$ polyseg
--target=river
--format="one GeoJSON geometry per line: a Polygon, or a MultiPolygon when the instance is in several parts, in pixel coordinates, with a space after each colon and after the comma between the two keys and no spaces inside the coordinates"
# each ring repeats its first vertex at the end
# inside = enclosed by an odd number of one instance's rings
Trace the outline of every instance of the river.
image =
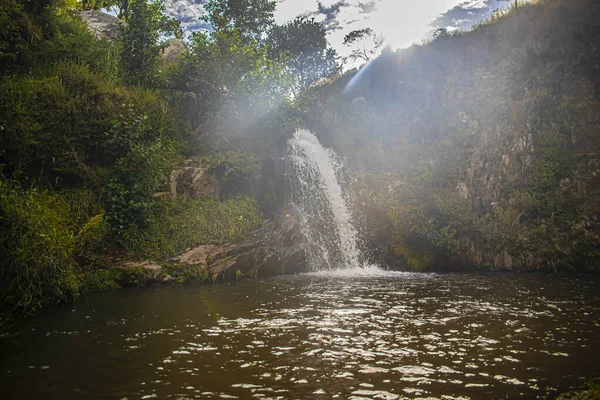
{"type": "Polygon", "coordinates": [[[461,399],[547,398],[600,373],[600,296],[597,279],[527,274],[418,274],[367,270],[321,273],[211,286],[157,287],[93,293],[69,306],[44,310],[33,316],[19,320],[0,341],[0,386],[5,399],[26,399],[263,398],[295,399],[304,398],[376,398],[380,399],[413,398],[461,399]]]}

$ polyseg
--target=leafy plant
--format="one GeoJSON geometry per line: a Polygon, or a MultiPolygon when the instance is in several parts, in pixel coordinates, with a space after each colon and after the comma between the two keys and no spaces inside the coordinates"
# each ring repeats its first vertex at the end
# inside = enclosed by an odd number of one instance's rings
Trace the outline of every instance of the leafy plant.
{"type": "Polygon", "coordinates": [[[179,21],[166,17],[163,0],[155,0],[151,2],[144,0],[128,0],[127,4],[126,25],[121,27],[119,39],[121,47],[121,65],[123,69],[125,80],[130,83],[148,86],[157,83],[157,69],[158,57],[162,48],[159,42],[161,34],[166,35],[171,34],[180,37],[181,31],[179,21]]]}
{"type": "Polygon", "coordinates": [[[69,214],[69,206],[61,197],[44,190],[31,189],[23,190],[13,183],[0,180],[0,252],[1,256],[0,291],[2,298],[1,313],[10,313],[19,310],[32,311],[46,305],[70,301],[78,294],[79,284],[76,276],[72,257],[74,249],[74,235],[69,214]]]}
{"type": "Polygon", "coordinates": [[[105,218],[111,229],[117,236],[118,240],[126,246],[140,237],[144,237],[148,234],[143,229],[148,227],[151,217],[151,212],[157,202],[149,196],[158,191],[167,184],[169,172],[174,158],[168,156],[173,154],[174,150],[171,143],[158,142],[147,144],[142,143],[134,145],[130,150],[129,154],[123,157],[118,161],[104,192],[105,218]]]}

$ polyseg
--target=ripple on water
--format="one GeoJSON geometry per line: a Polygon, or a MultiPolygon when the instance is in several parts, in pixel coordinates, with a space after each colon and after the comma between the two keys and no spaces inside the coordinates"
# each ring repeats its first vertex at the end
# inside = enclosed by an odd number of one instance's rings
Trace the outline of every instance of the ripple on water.
{"type": "MultiPolygon", "coordinates": [[[[126,318],[111,308],[95,304],[94,319],[81,318],[86,324],[77,330],[64,321],[73,321],[71,310],[61,323],[53,321],[48,335],[40,331],[38,356],[25,365],[53,365],[50,369],[33,368],[23,373],[13,363],[0,366],[0,371],[11,371],[11,379],[0,381],[5,386],[20,381],[44,383],[41,372],[50,376],[68,367],[59,363],[65,354],[88,348],[99,348],[89,363],[92,371],[110,370],[116,393],[136,393],[129,398],[157,395],[162,398],[356,398],[385,399],[408,398],[475,398],[537,396],[542,397],[551,392],[551,384],[581,375],[600,372],[600,367],[594,362],[600,354],[598,334],[600,301],[593,284],[543,277],[432,275],[363,270],[329,271],[210,289],[190,288],[188,298],[183,290],[147,292],[160,294],[153,306],[158,307],[155,318],[126,318]],[[143,376],[143,392],[131,385],[131,379],[143,376]],[[169,296],[182,296],[181,303],[173,304],[169,296]],[[89,330],[102,332],[102,338],[88,334],[89,330]]],[[[123,312],[135,316],[138,299],[125,304],[123,312]]],[[[95,379],[79,380],[91,394],[95,379]]]]}

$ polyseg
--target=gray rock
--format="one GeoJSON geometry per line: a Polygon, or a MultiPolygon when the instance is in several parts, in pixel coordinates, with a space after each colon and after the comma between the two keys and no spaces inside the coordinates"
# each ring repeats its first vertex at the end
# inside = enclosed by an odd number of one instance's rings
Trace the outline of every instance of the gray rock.
{"type": "Polygon", "coordinates": [[[109,14],[94,10],[86,10],[78,13],[79,16],[84,23],[86,23],[88,30],[98,39],[106,39],[113,40],[118,38],[119,32],[119,26],[126,26],[126,23],[118,18],[109,14]]]}
{"type": "Polygon", "coordinates": [[[187,46],[183,42],[176,38],[171,38],[166,41],[161,55],[162,63],[165,64],[169,64],[175,62],[180,55],[187,52],[187,46]]]}
{"type": "Polygon", "coordinates": [[[460,198],[467,200],[469,195],[469,190],[467,184],[463,182],[460,182],[457,184],[457,188],[460,198]]]}

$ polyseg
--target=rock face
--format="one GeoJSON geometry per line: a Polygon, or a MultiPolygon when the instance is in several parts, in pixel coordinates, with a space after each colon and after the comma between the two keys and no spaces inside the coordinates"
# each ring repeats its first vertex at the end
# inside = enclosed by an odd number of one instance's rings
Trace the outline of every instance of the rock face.
{"type": "Polygon", "coordinates": [[[206,167],[189,165],[178,170],[173,171],[170,176],[171,190],[171,197],[174,199],[179,195],[193,198],[205,195],[219,196],[221,191],[218,177],[206,167]]]}
{"type": "Polygon", "coordinates": [[[86,23],[89,31],[98,39],[106,39],[113,40],[117,39],[119,32],[119,26],[124,26],[127,24],[118,18],[109,14],[94,10],[79,11],[79,15],[82,21],[86,23]]]}
{"type": "Polygon", "coordinates": [[[573,0],[560,6],[553,2],[541,2],[528,6],[462,36],[441,37],[426,45],[382,55],[353,77],[336,81],[322,88],[324,95],[310,111],[310,126],[325,144],[327,140],[358,174],[357,184],[365,229],[372,241],[368,245],[381,260],[396,263],[406,262],[413,269],[477,268],[484,270],[513,270],[578,271],[597,270],[600,258],[600,140],[599,32],[600,8],[594,0],[573,0]],[[343,107],[333,106],[340,97],[339,92],[349,92],[343,107]],[[367,98],[362,107],[350,105],[350,98],[367,98]],[[404,184],[390,191],[396,177],[402,177],[404,184]],[[536,17],[543,12],[545,19],[536,17]]]}
{"type": "Polygon", "coordinates": [[[163,64],[169,64],[174,62],[177,60],[178,56],[187,52],[187,48],[185,44],[176,38],[171,38],[165,42],[165,46],[162,51],[161,58],[163,64]]]}
{"type": "Polygon", "coordinates": [[[243,278],[255,278],[297,273],[308,272],[309,268],[307,258],[305,240],[300,227],[299,218],[296,208],[293,204],[288,204],[279,215],[266,223],[261,229],[254,233],[254,239],[241,243],[232,243],[221,245],[204,245],[190,250],[170,261],[177,264],[195,265],[208,272],[214,282],[234,281],[243,278]]]}

